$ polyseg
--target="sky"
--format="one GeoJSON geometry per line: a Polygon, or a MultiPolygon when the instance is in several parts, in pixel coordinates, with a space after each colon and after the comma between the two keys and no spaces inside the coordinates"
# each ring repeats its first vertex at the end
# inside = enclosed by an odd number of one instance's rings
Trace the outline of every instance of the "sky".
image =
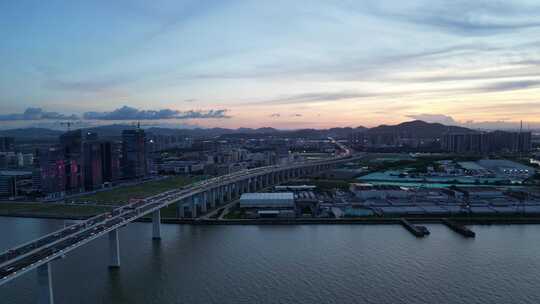
{"type": "Polygon", "coordinates": [[[394,0],[285,1],[195,0],[148,1],[144,0],[45,1],[7,0],[0,3],[0,127],[59,125],[61,121],[78,120],[85,124],[138,121],[150,124],[189,127],[227,127],[324,128],[338,126],[373,126],[417,119],[476,127],[516,127],[522,119],[527,126],[540,127],[540,1],[394,0]]]}

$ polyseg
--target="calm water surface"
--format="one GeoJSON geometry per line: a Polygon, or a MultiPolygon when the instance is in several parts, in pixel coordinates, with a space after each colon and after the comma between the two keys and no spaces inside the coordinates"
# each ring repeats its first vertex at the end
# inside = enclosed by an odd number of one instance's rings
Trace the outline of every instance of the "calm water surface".
{"type": "MultiPolygon", "coordinates": [[[[90,243],[53,264],[56,303],[310,303],[540,303],[540,226],[476,226],[477,239],[472,240],[463,238],[441,225],[430,225],[431,235],[424,239],[416,239],[400,226],[390,225],[368,226],[357,225],[293,226],[202,226],[162,225],[162,241],[151,241],[151,224],[135,223],[120,231],[122,267],[114,272],[108,269],[108,246],[107,237],[90,243]]],[[[0,251],[64,226],[63,221],[35,219],[0,218],[0,251]]],[[[0,287],[0,303],[34,303],[36,296],[36,273],[32,272],[0,287]]]]}

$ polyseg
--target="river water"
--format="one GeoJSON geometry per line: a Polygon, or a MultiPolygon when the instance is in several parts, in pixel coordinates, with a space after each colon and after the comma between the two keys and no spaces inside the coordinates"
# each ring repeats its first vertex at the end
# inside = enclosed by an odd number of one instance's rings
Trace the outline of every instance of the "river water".
{"type": "MultiPolygon", "coordinates": [[[[151,224],[135,223],[121,230],[120,234],[122,267],[117,270],[108,270],[108,239],[103,238],[86,245],[53,264],[53,278],[56,303],[264,303],[518,303],[540,303],[540,225],[504,226],[473,226],[477,239],[465,239],[441,225],[428,225],[432,235],[418,240],[400,226],[390,225],[233,226],[209,226],[163,225],[161,242],[151,240],[151,224]]],[[[62,227],[63,220],[0,218],[0,251],[62,227]]],[[[0,303],[35,303],[37,291],[37,278],[34,270],[0,288],[0,303]]]]}

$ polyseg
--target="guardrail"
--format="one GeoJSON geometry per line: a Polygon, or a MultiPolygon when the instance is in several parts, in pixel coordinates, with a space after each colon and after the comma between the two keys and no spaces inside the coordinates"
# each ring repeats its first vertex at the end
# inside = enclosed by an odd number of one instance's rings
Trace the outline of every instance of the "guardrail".
{"type": "Polygon", "coordinates": [[[167,191],[144,199],[144,200],[124,205],[114,209],[113,211],[97,215],[78,224],[72,225],[6,251],[0,255],[3,259],[0,265],[0,271],[7,274],[0,278],[0,285],[5,283],[25,273],[30,270],[63,256],[67,253],[109,232],[165,207],[214,188],[221,187],[247,179],[261,176],[272,173],[312,166],[333,164],[354,159],[350,154],[330,159],[305,162],[284,166],[271,166],[261,167],[214,178],[189,186],[180,189],[167,191]],[[33,260],[26,264],[20,264],[24,259],[36,256],[38,260],[33,260]],[[39,244],[51,237],[55,239],[42,245],[39,244]],[[64,247],[57,245],[70,240],[74,242],[68,242],[64,247]],[[19,254],[12,258],[8,257],[22,250],[19,254]],[[13,267],[14,271],[5,270],[13,267]],[[172,194],[175,198],[169,198],[172,194]]]}

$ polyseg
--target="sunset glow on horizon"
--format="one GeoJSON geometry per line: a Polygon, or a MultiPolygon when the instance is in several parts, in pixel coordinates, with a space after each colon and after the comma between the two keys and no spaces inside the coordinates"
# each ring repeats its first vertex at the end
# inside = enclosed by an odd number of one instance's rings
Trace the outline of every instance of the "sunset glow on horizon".
{"type": "MultiPolygon", "coordinates": [[[[5,125],[38,125],[75,115],[97,123],[113,121],[106,115],[125,106],[146,111],[170,110],[179,112],[147,121],[194,126],[235,128],[240,127],[312,128],[371,126],[397,123],[414,119],[480,127],[515,126],[523,121],[535,128],[540,128],[540,6],[537,1],[413,1],[114,1],[55,1],[22,3],[14,1],[0,3],[0,31],[3,41],[0,47],[0,115],[5,125]],[[28,108],[39,108],[52,114],[30,119],[22,114],[28,108]]],[[[114,121],[132,120],[117,113],[114,121]]]]}

